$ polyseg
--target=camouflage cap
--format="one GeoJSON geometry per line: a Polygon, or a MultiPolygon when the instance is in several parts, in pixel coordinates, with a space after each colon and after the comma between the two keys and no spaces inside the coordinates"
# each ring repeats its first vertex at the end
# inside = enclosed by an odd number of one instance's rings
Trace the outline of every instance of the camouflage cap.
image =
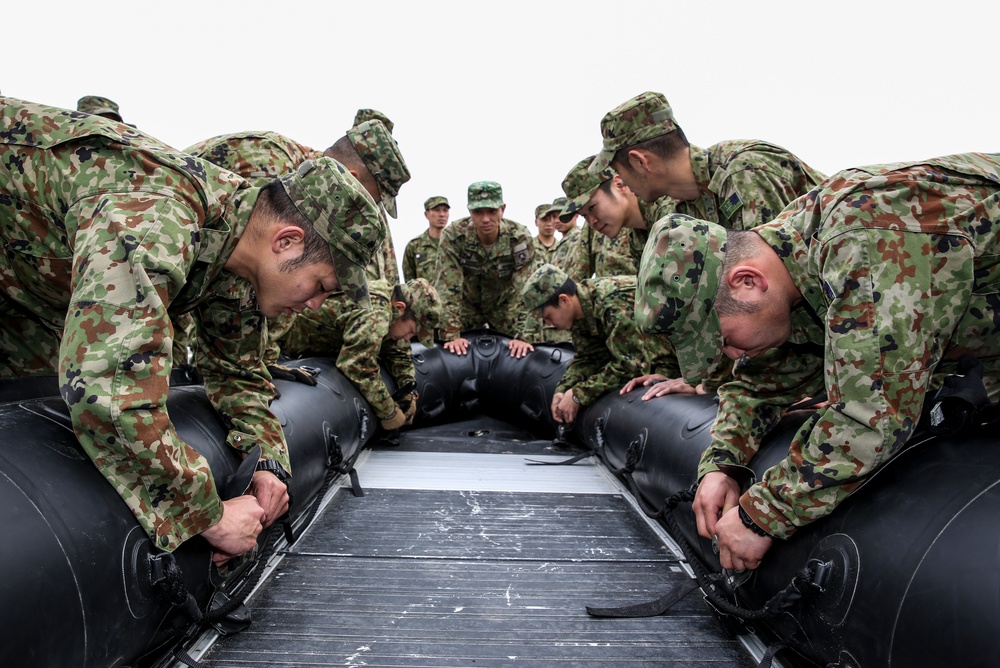
{"type": "Polygon", "coordinates": [[[299,212],[313,223],[315,229],[329,244],[340,287],[350,299],[366,306],[370,305],[365,270],[387,235],[386,225],[374,201],[357,179],[342,165],[331,158],[324,157],[303,162],[297,170],[281,177],[280,181],[299,212]]]}
{"type": "Polygon", "coordinates": [[[577,163],[569,172],[562,182],[562,188],[567,197],[567,202],[560,215],[560,220],[567,223],[572,217],[580,212],[602,183],[614,177],[617,173],[612,168],[606,167],[595,174],[588,169],[596,156],[590,156],[577,163]]]}
{"type": "Polygon", "coordinates": [[[110,115],[120,122],[122,121],[118,104],[107,98],[99,96],[87,95],[79,99],[77,103],[77,111],[97,115],[110,115]]]}
{"type": "Polygon", "coordinates": [[[410,174],[396,142],[382,122],[378,120],[369,120],[351,128],[346,134],[361,159],[376,181],[381,197],[381,202],[387,213],[393,218],[397,218],[397,212],[395,198],[401,186],[410,179],[410,174]]]}
{"type": "Polygon", "coordinates": [[[551,213],[556,209],[552,204],[546,203],[536,206],[534,215],[536,220],[542,219],[551,213]]]}
{"type": "Polygon", "coordinates": [[[590,170],[598,173],[610,165],[615,153],[619,150],[676,130],[677,126],[671,107],[662,93],[645,92],[627,101],[606,114],[601,121],[601,131],[603,139],[603,149],[595,158],[590,170]]]}
{"type": "Polygon", "coordinates": [[[683,376],[692,385],[704,379],[720,357],[723,340],[719,318],[713,307],[721,276],[726,249],[726,229],[716,223],[698,220],[682,214],[671,214],[654,225],[640,262],[635,302],[635,319],[641,331],[665,335],[674,347],[683,376]]]}
{"type": "Polygon", "coordinates": [[[428,211],[438,206],[443,205],[450,209],[450,205],[445,197],[441,196],[434,196],[429,198],[425,201],[424,206],[425,211],[428,211]]]}
{"type": "Polygon", "coordinates": [[[566,272],[552,264],[544,264],[539,267],[529,276],[524,285],[521,292],[524,305],[530,311],[535,311],[552,298],[565,283],[570,278],[566,272]]]}
{"type": "Polygon", "coordinates": [[[417,278],[400,285],[404,298],[412,311],[417,322],[423,329],[434,329],[439,327],[441,312],[441,300],[436,290],[427,279],[417,278]]]}
{"type": "Polygon", "coordinates": [[[381,121],[391,135],[394,128],[393,122],[384,114],[378,110],[367,108],[358,109],[352,125],[357,126],[367,121],[376,120],[381,121]]]}
{"type": "Polygon", "coordinates": [[[471,210],[483,208],[500,208],[504,206],[502,189],[499,183],[491,181],[479,181],[471,184],[468,188],[468,209],[471,210]]]}

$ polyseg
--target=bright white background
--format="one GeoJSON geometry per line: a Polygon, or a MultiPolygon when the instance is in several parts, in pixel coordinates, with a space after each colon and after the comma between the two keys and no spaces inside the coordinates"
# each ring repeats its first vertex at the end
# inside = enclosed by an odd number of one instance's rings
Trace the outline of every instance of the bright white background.
{"type": "Polygon", "coordinates": [[[379,108],[396,123],[395,134],[413,177],[398,197],[399,219],[391,222],[397,253],[426,227],[421,204],[428,196],[442,194],[452,202],[452,220],[465,214],[466,186],[477,179],[501,182],[508,216],[533,228],[533,207],[561,195],[560,182],[574,162],[600,149],[599,120],[608,110],[646,89],[665,93],[691,142],[704,148],[723,139],[756,138],[781,144],[826,174],[854,165],[923,158],[960,151],[1000,151],[1000,69],[998,65],[1000,10],[990,0],[859,2],[692,0],[686,2],[499,0],[484,2],[443,0],[268,2],[60,0],[25,4],[4,12],[0,89],[5,95],[72,108],[83,94],[100,94],[119,102],[125,120],[180,149],[221,132],[272,129],[321,150],[346,131],[358,107],[379,108]]]}

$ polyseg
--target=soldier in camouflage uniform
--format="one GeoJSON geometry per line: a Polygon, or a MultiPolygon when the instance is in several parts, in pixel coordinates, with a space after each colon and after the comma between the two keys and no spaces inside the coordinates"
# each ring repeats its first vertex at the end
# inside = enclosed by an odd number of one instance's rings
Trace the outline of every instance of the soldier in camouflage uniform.
{"type": "Polygon", "coordinates": [[[447,199],[441,196],[434,196],[427,199],[424,204],[425,217],[428,221],[428,229],[420,235],[409,242],[404,250],[403,267],[403,278],[408,281],[417,278],[426,278],[432,281],[436,278],[436,265],[440,240],[443,230],[447,226],[450,213],[450,206],[447,199]]]}
{"type": "Polygon", "coordinates": [[[718,535],[722,566],[729,568],[756,568],[775,538],[789,538],[796,529],[830,513],[879,467],[903,448],[918,423],[933,373],[954,372],[958,357],[971,353],[985,364],[986,385],[994,387],[1000,375],[1000,162],[998,155],[964,154],[917,162],[843,170],[791,205],[773,221],[745,232],[728,232],[716,224],[673,215],[655,226],[641,267],[636,316],[642,328],[669,336],[685,374],[702,377],[723,354],[732,359],[775,353],[751,375],[739,368],[734,379],[719,388],[719,413],[699,469],[700,484],[694,506],[701,536],[718,535]],[[787,456],[740,497],[737,483],[719,469],[725,464],[747,464],[787,406],[804,394],[815,397],[825,391],[829,401],[795,435],[787,456]]]}
{"type": "Polygon", "coordinates": [[[122,123],[123,121],[118,104],[108,98],[99,96],[87,95],[79,99],[77,103],[77,111],[100,116],[122,123]]]}
{"type": "Polygon", "coordinates": [[[463,331],[486,326],[513,337],[509,344],[510,354],[520,359],[534,348],[522,338],[527,327],[520,294],[524,281],[535,267],[531,235],[523,225],[502,217],[505,209],[501,186],[497,182],[485,181],[471,184],[468,189],[468,207],[470,215],[451,224],[442,235],[435,286],[442,300],[442,334],[445,350],[463,356],[467,351],[469,341],[460,335],[463,331]]]}
{"type": "Polygon", "coordinates": [[[56,373],[79,442],[128,506],[158,548],[171,550],[198,533],[214,546],[216,564],[252,548],[261,529],[285,512],[289,500],[282,477],[291,469],[281,426],[267,408],[273,385],[261,358],[264,317],[317,305],[338,288],[351,300],[367,301],[364,268],[384,236],[384,226],[371,199],[342,167],[329,160],[316,161],[264,189],[118,123],[82,113],[6,98],[0,99],[0,234],[8,252],[0,257],[0,298],[5,316],[0,324],[0,376],[24,376],[56,373]],[[193,312],[203,341],[198,362],[209,398],[229,427],[227,444],[245,453],[260,444],[263,459],[247,496],[221,501],[207,461],[179,439],[166,411],[173,334],[171,315],[193,312]]]}
{"type": "Polygon", "coordinates": [[[379,357],[399,387],[415,379],[415,375],[409,340],[420,331],[433,331],[438,325],[440,303],[437,293],[426,279],[415,279],[391,289],[382,279],[368,283],[372,303],[370,308],[364,308],[344,300],[327,300],[319,309],[302,313],[279,342],[283,352],[290,356],[319,356],[335,358],[337,367],[345,377],[353,383],[371,406],[383,429],[391,431],[411,422],[416,409],[417,397],[415,392],[395,402],[380,373],[379,357]]]}
{"type": "Polygon", "coordinates": [[[724,141],[706,150],[690,145],[664,96],[660,93],[646,92],[631,99],[606,114],[600,123],[604,146],[590,166],[591,172],[598,173],[610,166],[615,169],[623,182],[643,201],[651,203],[664,196],[677,200],[671,211],[714,222],[730,229],[748,229],[771,220],[791,202],[823,180],[824,176],[783,148],[761,141],[724,141]]]}
{"type": "MultiPolygon", "coordinates": [[[[347,133],[324,152],[314,150],[278,133],[252,131],[217,136],[188,147],[185,151],[242,176],[258,186],[293,171],[306,160],[324,156],[336,159],[365,187],[366,191],[395,218],[395,196],[402,184],[409,180],[409,172],[396,143],[380,120],[369,120],[351,128],[347,133]]],[[[291,325],[295,314],[284,314],[269,320],[268,345],[265,360],[273,377],[312,384],[316,381],[304,370],[278,364],[279,350],[276,342],[291,325]]],[[[398,276],[394,253],[389,265],[384,264],[388,252],[383,248],[368,269],[369,278],[373,280],[388,275],[398,276]]]]}
{"type": "Polygon", "coordinates": [[[670,345],[663,339],[641,333],[638,329],[634,317],[636,276],[619,276],[573,281],[566,272],[550,264],[540,266],[528,279],[523,289],[524,306],[543,319],[547,325],[571,332],[575,354],[555,391],[551,405],[552,417],[558,422],[573,423],[580,407],[590,405],[606,392],[620,389],[626,381],[636,376],[653,371],[672,377],[679,375],[677,360],[670,345]]]}
{"type": "Polygon", "coordinates": [[[533,240],[535,255],[541,263],[549,263],[554,256],[558,243],[555,237],[555,226],[556,214],[551,204],[547,203],[535,207],[535,225],[539,232],[533,240]]]}

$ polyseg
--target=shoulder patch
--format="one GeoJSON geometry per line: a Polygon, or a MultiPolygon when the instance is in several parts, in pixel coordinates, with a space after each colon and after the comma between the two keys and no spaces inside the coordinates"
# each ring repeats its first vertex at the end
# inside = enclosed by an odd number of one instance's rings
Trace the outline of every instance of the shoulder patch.
{"type": "Polygon", "coordinates": [[[720,204],[720,211],[727,220],[732,218],[735,213],[744,205],[738,193],[734,192],[732,195],[720,204]]]}

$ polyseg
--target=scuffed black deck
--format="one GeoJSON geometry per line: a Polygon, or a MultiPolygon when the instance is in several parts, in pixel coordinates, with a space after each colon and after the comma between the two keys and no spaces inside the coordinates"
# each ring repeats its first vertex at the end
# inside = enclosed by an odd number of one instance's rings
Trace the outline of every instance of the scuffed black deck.
{"type": "MultiPolygon", "coordinates": [[[[255,622],[247,632],[221,640],[201,659],[212,668],[263,666],[678,666],[747,667],[755,665],[739,642],[726,636],[695,593],[666,616],[647,619],[591,619],[583,606],[635,602],[653,598],[672,581],[689,578],[667,548],[631,505],[609,486],[605,493],[591,493],[586,476],[600,473],[591,461],[589,471],[547,466],[537,481],[520,482],[519,487],[540,486],[541,491],[479,491],[462,488],[462,475],[475,475],[476,462],[524,467],[522,452],[546,452],[544,445],[505,431],[506,444],[483,435],[469,438],[466,424],[408,434],[401,448],[383,452],[383,463],[406,462],[406,454],[464,450],[469,456],[442,460],[465,469],[439,470],[442,489],[406,489],[413,476],[428,477],[426,472],[400,470],[397,482],[372,473],[384,488],[366,487],[367,495],[359,499],[342,490],[292,549],[251,602],[255,622]],[[567,477],[580,476],[579,492],[548,491],[544,476],[567,477]]],[[[376,450],[360,468],[362,484],[381,457],[376,450]]]]}

